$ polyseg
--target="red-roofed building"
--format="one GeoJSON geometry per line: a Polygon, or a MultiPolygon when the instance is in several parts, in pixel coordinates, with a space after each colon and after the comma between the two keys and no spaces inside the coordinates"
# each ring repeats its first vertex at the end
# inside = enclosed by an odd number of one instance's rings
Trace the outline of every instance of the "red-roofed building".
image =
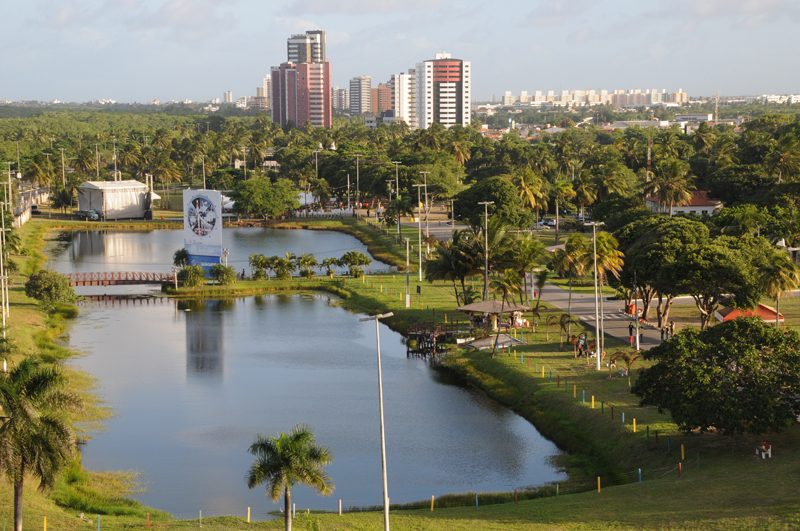
{"type": "MultiPolygon", "coordinates": [[[[737,318],[750,317],[754,317],[759,318],[766,322],[774,323],[776,318],[776,309],[770,306],[763,304],[759,304],[755,309],[725,308],[715,313],[715,318],[720,322],[727,322],[737,318]]],[[[782,314],[778,314],[778,319],[779,323],[784,323],[784,318],[782,314]]]]}
{"type": "MultiPolygon", "coordinates": [[[[672,214],[684,214],[713,215],[723,207],[723,203],[719,200],[710,198],[707,190],[697,190],[692,193],[691,199],[687,202],[673,205],[672,210],[672,214]]],[[[651,196],[646,198],[646,205],[652,212],[669,213],[670,209],[670,205],[660,203],[657,198],[651,196]]]]}

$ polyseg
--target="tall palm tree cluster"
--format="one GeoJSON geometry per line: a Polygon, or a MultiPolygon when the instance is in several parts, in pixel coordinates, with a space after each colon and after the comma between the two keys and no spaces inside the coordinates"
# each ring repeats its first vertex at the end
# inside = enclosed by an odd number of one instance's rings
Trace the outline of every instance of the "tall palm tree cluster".
{"type": "MultiPolygon", "coordinates": [[[[141,178],[150,173],[159,185],[202,185],[227,190],[246,177],[261,175],[290,178],[299,189],[310,191],[325,205],[331,197],[344,204],[349,190],[351,198],[385,205],[389,196],[400,204],[389,212],[405,212],[423,172],[427,172],[428,194],[436,201],[448,199],[488,178],[500,176],[514,192],[494,206],[498,213],[528,208],[538,215],[555,213],[558,234],[562,211],[577,210],[580,214],[615,197],[629,198],[634,204],[643,205],[646,197],[658,202],[666,213],[688,199],[694,190],[704,189],[726,202],[755,202],[765,205],[796,206],[800,199],[792,186],[800,176],[800,123],[795,116],[765,115],[743,125],[741,133],[730,128],[702,126],[690,135],[677,128],[655,129],[633,127],[609,133],[592,126],[572,127],[561,133],[528,141],[511,132],[497,141],[484,137],[477,126],[412,130],[402,124],[382,125],[372,130],[355,121],[337,120],[332,128],[282,129],[265,117],[216,117],[69,111],[15,120],[0,120],[0,158],[20,161],[18,170],[30,181],[57,189],[53,197],[69,197],[82,179],[111,179],[115,168],[126,178],[141,178]],[[263,166],[269,159],[279,166],[263,166]]],[[[456,211],[463,219],[478,206],[456,202],[456,211]]],[[[529,218],[512,217],[527,223],[529,218]]]]}

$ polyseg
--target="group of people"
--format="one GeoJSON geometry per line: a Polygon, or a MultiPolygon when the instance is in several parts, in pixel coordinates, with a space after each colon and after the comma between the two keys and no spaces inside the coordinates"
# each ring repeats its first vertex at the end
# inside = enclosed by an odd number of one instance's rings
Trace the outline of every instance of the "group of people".
{"type": "Polygon", "coordinates": [[[666,325],[660,329],[661,342],[674,336],[675,327],[675,323],[672,319],[667,326],[666,325]]]}

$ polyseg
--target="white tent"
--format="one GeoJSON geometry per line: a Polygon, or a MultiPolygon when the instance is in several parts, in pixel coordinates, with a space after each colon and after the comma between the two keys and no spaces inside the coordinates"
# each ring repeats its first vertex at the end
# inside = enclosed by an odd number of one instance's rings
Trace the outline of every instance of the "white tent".
{"type": "Polygon", "coordinates": [[[144,184],[135,180],[126,180],[122,181],[86,181],[78,187],[79,209],[83,211],[90,210],[95,210],[105,219],[143,218],[146,210],[151,209],[150,200],[156,200],[161,198],[154,192],[148,193],[148,187],[144,184]]]}

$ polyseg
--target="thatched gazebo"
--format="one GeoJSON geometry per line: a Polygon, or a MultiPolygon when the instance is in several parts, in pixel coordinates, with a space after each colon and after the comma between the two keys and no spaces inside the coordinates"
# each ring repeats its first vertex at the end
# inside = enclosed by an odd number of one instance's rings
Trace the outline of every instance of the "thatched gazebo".
{"type": "Polygon", "coordinates": [[[526,311],[530,310],[530,306],[513,303],[503,303],[502,301],[490,300],[484,300],[459,307],[458,310],[468,314],[471,316],[480,315],[489,316],[492,327],[492,331],[497,331],[499,318],[503,315],[510,314],[521,314],[526,311]]]}

